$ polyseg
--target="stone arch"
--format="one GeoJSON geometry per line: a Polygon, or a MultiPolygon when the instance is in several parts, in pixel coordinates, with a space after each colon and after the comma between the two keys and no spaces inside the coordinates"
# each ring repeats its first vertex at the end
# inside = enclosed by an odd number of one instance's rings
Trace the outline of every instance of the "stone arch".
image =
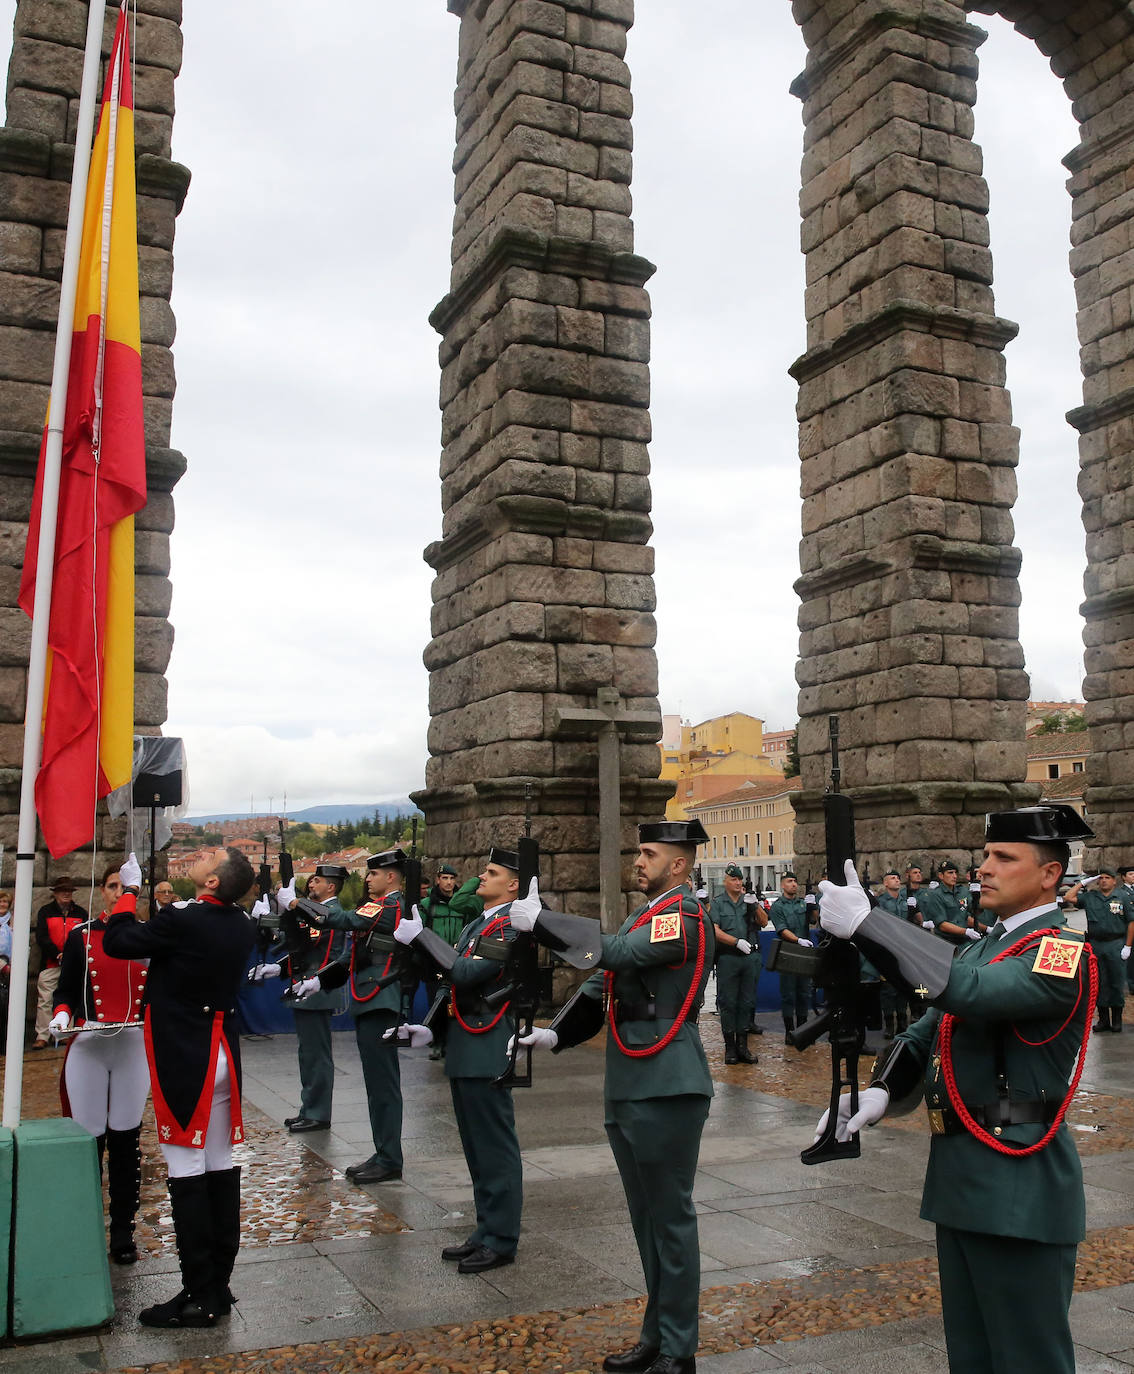
{"type": "Polygon", "coordinates": [[[1074,222],[1072,259],[1084,373],[1084,405],[1068,417],[1080,433],[1081,489],[1087,534],[1086,619],[1088,716],[1093,750],[1087,799],[1101,858],[1118,860],[1134,795],[1134,514],[1129,431],[1134,410],[1124,197],[1133,128],[1122,87],[1134,25],[1128,4],[1041,3],[795,0],[793,10],[808,47],[807,65],[792,88],[805,104],[801,205],[809,348],[791,369],[798,380],[803,517],[800,580],[800,742],[804,790],[797,804],[797,857],[821,868],[821,794],[825,779],[827,714],[841,715],[843,782],[859,800],[859,849],[885,861],[928,850],[962,855],[979,847],[983,811],[1033,799],[1024,777],[1024,712],[1028,686],[1018,634],[1020,552],[1011,543],[1018,440],[1005,383],[1003,351],[1017,327],[995,314],[981,150],[971,141],[981,30],[967,21],[966,9],[1001,14],[1041,46],[1072,100],[1083,141],[1068,157],[1074,222]]]}

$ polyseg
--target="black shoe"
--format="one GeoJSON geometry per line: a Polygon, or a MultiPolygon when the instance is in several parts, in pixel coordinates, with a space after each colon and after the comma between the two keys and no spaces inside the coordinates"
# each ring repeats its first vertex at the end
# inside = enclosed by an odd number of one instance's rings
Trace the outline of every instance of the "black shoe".
{"type": "Polygon", "coordinates": [[[602,1368],[610,1374],[637,1374],[648,1369],[659,1356],[659,1349],[639,1342],[626,1351],[609,1355],[604,1359],[602,1368]]]}
{"type": "Polygon", "coordinates": [[[400,1180],[402,1176],[402,1170],[389,1167],[380,1163],[368,1163],[357,1167],[349,1176],[354,1183],[362,1185],[379,1183],[387,1181],[400,1180]]]}
{"type": "Polygon", "coordinates": [[[474,1249],[473,1253],[460,1260],[458,1267],[458,1274],[478,1273],[513,1263],[514,1256],[499,1253],[486,1246],[481,1246],[474,1249]]]}
{"type": "Polygon", "coordinates": [[[645,1374],[696,1374],[696,1364],[695,1357],[677,1357],[661,1355],[646,1369],[645,1374]]]}
{"type": "Polygon", "coordinates": [[[762,1036],[764,1033],[764,1028],[753,1021],[748,1025],[748,1034],[753,1035],[762,1036]]]}
{"type": "Polygon", "coordinates": [[[447,1246],[442,1249],[441,1256],[443,1260],[454,1262],[463,1260],[475,1254],[480,1247],[474,1242],[467,1241],[460,1244],[447,1246]]]}
{"type": "Polygon", "coordinates": [[[131,1239],[130,1241],[111,1245],[109,1252],[113,1262],[120,1265],[130,1265],[138,1262],[139,1254],[135,1242],[131,1239]]]}
{"type": "Polygon", "coordinates": [[[293,1134],[317,1131],[329,1130],[331,1125],[330,1120],[322,1120],[300,1117],[292,1121],[288,1126],[289,1132],[293,1134]]]}
{"type": "Polygon", "coordinates": [[[304,1119],[302,1114],[283,1119],[283,1125],[289,1129],[298,1122],[304,1119]]]}
{"type": "Polygon", "coordinates": [[[140,1323],[148,1327],[164,1329],[191,1327],[211,1327],[215,1325],[216,1315],[207,1305],[189,1298],[184,1291],[166,1302],[142,1310],[139,1314],[140,1323]]]}
{"type": "Polygon", "coordinates": [[[348,1167],[344,1170],[346,1177],[353,1179],[360,1172],[370,1168],[378,1162],[378,1157],[374,1155],[365,1161],[348,1167]]]}

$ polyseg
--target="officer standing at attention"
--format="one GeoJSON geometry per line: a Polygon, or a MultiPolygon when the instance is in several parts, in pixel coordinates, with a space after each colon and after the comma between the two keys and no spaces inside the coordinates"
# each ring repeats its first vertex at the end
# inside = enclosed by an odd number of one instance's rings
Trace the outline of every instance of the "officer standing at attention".
{"type": "Polygon", "coordinates": [[[920,905],[924,921],[932,923],[936,934],[954,945],[962,945],[967,940],[976,940],[980,938],[979,932],[971,928],[968,923],[969,916],[967,898],[958,895],[959,867],[953,860],[944,860],[938,870],[939,881],[937,886],[925,890],[920,896],[920,905]]]}
{"type": "Polygon", "coordinates": [[[1091,954],[1079,933],[1066,927],[1055,900],[1072,841],[1092,834],[1070,806],[1050,805],[988,815],[981,875],[983,908],[999,917],[986,938],[955,953],[947,944],[899,923],[870,906],[848,861],[845,887],[823,882],[822,926],[837,937],[852,939],[888,976],[921,987],[932,1009],[898,1039],[878,1064],[853,1116],[848,1094],[840,1100],[838,1138],[927,1102],[932,1140],[920,1216],[936,1224],[943,1314],[950,1370],[957,1374],[1074,1374],[1075,1360],[1068,1319],[1078,1243],[1085,1235],[1085,1204],[1079,1155],[1062,1119],[1077,1082],[1089,1032],[1091,954]]]}
{"type": "MultiPolygon", "coordinates": [[[[798,895],[799,886],[796,875],[789,871],[781,876],[781,895],[772,905],[769,917],[781,939],[789,943],[795,942],[806,948],[812,948],[814,943],[810,938],[810,912],[805,900],[798,895]]],[[[810,1015],[811,979],[801,975],[781,973],[780,977],[781,1007],[785,1030],[785,1043],[789,1043],[787,1036],[799,1025],[803,1025],[810,1015]]]]}
{"type": "MultiPolygon", "coordinates": [[[[345,1000],[339,988],[322,989],[291,1003],[296,1027],[301,1093],[299,1115],[284,1119],[284,1124],[293,1135],[330,1129],[335,1074],[332,1044],[332,1018],[343,1010],[345,1000]]],[[[254,966],[247,975],[252,983],[287,974],[294,984],[310,977],[345,956],[348,936],[341,930],[328,928],[321,930],[300,921],[297,913],[282,918],[291,922],[299,940],[309,944],[302,957],[288,955],[281,963],[268,962],[254,966]]],[[[306,895],[324,906],[330,914],[344,914],[338,898],[349,875],[344,865],[319,863],[307,884],[306,895]]],[[[288,888],[280,888],[281,910],[293,911],[294,880],[288,888]]]]}
{"type": "Polygon", "coordinates": [[[607,972],[590,977],[546,1028],[537,1028],[519,1042],[561,1051],[596,1035],[610,1015],[606,1046],[605,1127],[622,1181],[649,1293],[638,1344],[604,1359],[603,1369],[614,1374],[694,1374],[697,1343],[700,1275],[697,1221],[692,1194],[702,1131],[714,1090],[696,1023],[715,952],[714,930],[688,884],[698,845],[708,839],[700,821],[640,824],[635,874],[648,903],[612,936],[599,933],[598,922],[551,913],[544,917],[535,883],[522,901],[513,904],[510,919],[516,930],[532,929],[539,942],[559,948],[546,918],[575,922],[585,948],[602,951],[596,963],[607,972]]]}
{"type": "MultiPolygon", "coordinates": [[[[355,911],[329,911],[316,923],[325,930],[353,932],[348,967],[344,962],[332,963],[296,988],[300,1002],[348,982],[350,993],[349,1010],[353,1019],[367,1097],[374,1152],[367,1160],[346,1169],[346,1176],[361,1185],[401,1179],[403,1162],[401,1139],[403,1111],[397,1042],[385,1032],[395,1030],[400,1018],[401,989],[397,979],[380,989],[377,985],[392,969],[395,946],[391,938],[403,918],[404,850],[396,848],[369,857],[364,881],[366,901],[355,911]]],[[[281,890],[278,899],[282,907],[294,900],[294,887],[281,890]]]]}
{"type": "MultiPolygon", "coordinates": [[[[451,947],[455,947],[463,928],[483,912],[483,902],[477,895],[480,878],[471,879],[458,889],[457,882],[457,870],[448,863],[439,866],[436,882],[418,906],[425,926],[433,931],[451,947]]],[[[448,1018],[439,1017],[432,1027],[434,1037],[429,1056],[430,1060],[437,1061],[444,1057],[447,1042],[448,1018]]],[[[438,969],[430,982],[434,992],[443,977],[438,969]]]]}
{"type": "Polygon", "coordinates": [[[1130,947],[1134,937],[1134,905],[1118,886],[1113,869],[1103,868],[1095,879],[1075,884],[1066,894],[1063,905],[1082,907],[1087,917],[1087,938],[1096,957],[1099,973],[1098,996],[1098,1020],[1093,1028],[1096,1033],[1109,1031],[1121,1034],[1127,980],[1124,964],[1130,957],[1130,947]],[[1087,884],[1097,881],[1097,891],[1092,891],[1087,884]]]}
{"type": "MultiPolygon", "coordinates": [[[[492,847],[475,891],[485,910],[459,934],[455,951],[434,932],[424,928],[418,912],[400,924],[394,937],[430,957],[445,974],[450,985],[448,1041],[445,1066],[461,1142],[473,1186],[477,1224],[464,1243],[443,1247],[442,1259],[457,1262],[460,1274],[478,1273],[512,1263],[518,1243],[522,1208],[522,1172],[511,1087],[494,1082],[508,1067],[510,1039],[516,1029],[507,1001],[497,1005],[484,1000],[507,983],[508,946],[515,937],[509,917],[519,884],[519,858],[515,851],[492,847]]],[[[398,1037],[412,1045],[427,1044],[428,1028],[404,1025],[398,1037]]]]}
{"type": "Polygon", "coordinates": [[[716,971],[718,1004],[727,1066],[738,1063],[755,1064],[758,1060],[748,1049],[748,1030],[755,1007],[755,976],[758,971],[753,958],[753,946],[748,937],[748,908],[744,902],[743,873],[738,865],[730,864],[725,868],[724,889],[713,898],[709,910],[709,919],[713,922],[717,945],[716,971]]]}

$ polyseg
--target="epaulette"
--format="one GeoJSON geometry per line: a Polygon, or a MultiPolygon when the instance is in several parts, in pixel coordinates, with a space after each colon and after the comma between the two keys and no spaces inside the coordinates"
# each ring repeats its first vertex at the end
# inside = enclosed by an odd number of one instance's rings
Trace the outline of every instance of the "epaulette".
{"type": "Polygon", "coordinates": [[[697,902],[695,898],[688,898],[683,896],[681,900],[681,912],[683,916],[694,917],[699,917],[702,913],[701,905],[697,902]]]}

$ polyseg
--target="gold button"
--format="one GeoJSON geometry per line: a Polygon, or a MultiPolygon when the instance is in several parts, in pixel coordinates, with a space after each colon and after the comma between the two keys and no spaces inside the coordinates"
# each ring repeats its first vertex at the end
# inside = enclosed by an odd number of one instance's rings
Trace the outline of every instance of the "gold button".
{"type": "Polygon", "coordinates": [[[999,1137],[1002,1133],[1002,1127],[998,1126],[994,1128],[993,1133],[994,1135],[999,1137]]]}
{"type": "Polygon", "coordinates": [[[102,1001],[102,999],[97,997],[96,1001],[96,1005],[101,1005],[102,1001]]]}

